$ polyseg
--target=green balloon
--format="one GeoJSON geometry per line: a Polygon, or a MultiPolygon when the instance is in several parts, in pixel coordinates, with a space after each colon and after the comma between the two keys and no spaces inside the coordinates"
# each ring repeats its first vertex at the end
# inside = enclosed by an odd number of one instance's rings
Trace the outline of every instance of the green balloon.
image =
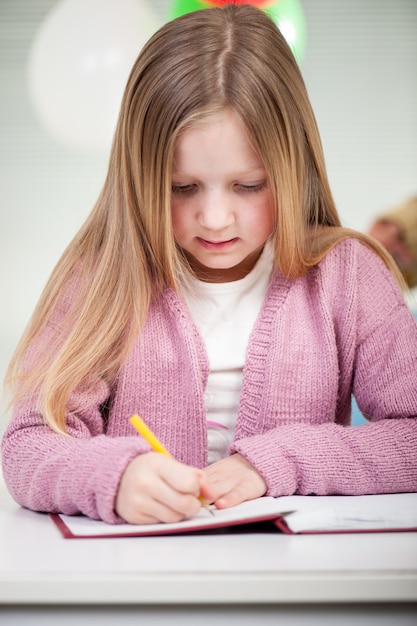
{"type": "Polygon", "coordinates": [[[169,20],[175,19],[175,18],[190,12],[206,8],[209,6],[206,2],[197,0],[174,0],[171,4],[169,11],[169,20]]]}
{"type": "Polygon", "coordinates": [[[285,38],[293,53],[298,63],[300,63],[304,54],[306,45],[306,24],[303,10],[299,0],[280,0],[266,7],[264,10],[276,24],[285,38]]]}
{"type": "MultiPolygon", "coordinates": [[[[299,64],[304,54],[306,43],[306,25],[303,10],[299,0],[277,0],[263,9],[271,18],[276,24],[284,36],[292,51],[299,64]]],[[[169,20],[170,20],[190,12],[202,9],[209,8],[212,4],[203,0],[174,0],[171,4],[169,12],[169,20]]]]}

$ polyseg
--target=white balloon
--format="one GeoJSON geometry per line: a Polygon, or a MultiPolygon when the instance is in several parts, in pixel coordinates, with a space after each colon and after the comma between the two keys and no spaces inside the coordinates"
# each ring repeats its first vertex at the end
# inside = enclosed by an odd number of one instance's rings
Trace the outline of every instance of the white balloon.
{"type": "Polygon", "coordinates": [[[68,147],[85,152],[109,150],[126,81],[134,61],[146,41],[159,27],[156,17],[145,0],[60,0],[43,22],[35,38],[29,55],[28,68],[28,81],[30,98],[37,116],[44,127],[53,137],[68,147]]]}

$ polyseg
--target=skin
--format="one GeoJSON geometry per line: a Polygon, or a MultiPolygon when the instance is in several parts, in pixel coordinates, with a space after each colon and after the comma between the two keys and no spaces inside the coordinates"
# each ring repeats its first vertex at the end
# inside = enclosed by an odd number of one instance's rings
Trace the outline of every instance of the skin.
{"type": "Polygon", "coordinates": [[[174,165],[172,175],[172,220],[175,238],[187,257],[194,272],[202,280],[209,282],[228,282],[241,279],[253,268],[273,228],[272,203],[265,170],[261,159],[251,146],[243,126],[238,117],[229,110],[220,115],[209,119],[187,130],[179,137],[174,154],[174,165]]]}
{"type": "Polygon", "coordinates": [[[404,235],[400,227],[395,223],[388,220],[377,220],[372,226],[369,232],[370,235],[376,238],[379,242],[383,244],[396,261],[399,267],[403,269],[411,268],[416,265],[417,260],[409,250],[404,241],[404,235]]]}
{"type": "MultiPolygon", "coordinates": [[[[263,163],[251,145],[241,121],[232,111],[225,111],[186,130],[179,138],[175,149],[172,176],[172,221],[176,242],[181,247],[197,277],[207,282],[229,282],[241,279],[251,271],[273,229],[273,217],[271,196],[263,163]]],[[[114,508],[122,518],[131,523],[176,522],[196,514],[201,506],[199,495],[219,508],[226,508],[266,494],[267,486],[263,478],[245,458],[237,453],[219,461],[202,470],[184,465],[169,457],[152,452],[137,457],[129,464],[122,477],[114,508]]]]}
{"type": "Polygon", "coordinates": [[[214,501],[214,495],[202,470],[187,466],[167,456],[154,452],[150,452],[138,456],[128,465],[122,477],[115,502],[115,510],[117,514],[129,523],[140,524],[163,522],[177,522],[197,514],[201,507],[200,495],[210,502],[214,501]]]}

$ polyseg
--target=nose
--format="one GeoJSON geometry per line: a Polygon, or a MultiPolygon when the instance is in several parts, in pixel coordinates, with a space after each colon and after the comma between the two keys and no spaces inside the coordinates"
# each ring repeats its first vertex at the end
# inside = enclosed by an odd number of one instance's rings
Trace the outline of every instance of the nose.
{"type": "Polygon", "coordinates": [[[211,231],[223,231],[234,223],[235,217],[233,202],[228,193],[212,189],[214,190],[207,190],[200,199],[200,204],[198,208],[198,223],[205,229],[211,231]]]}

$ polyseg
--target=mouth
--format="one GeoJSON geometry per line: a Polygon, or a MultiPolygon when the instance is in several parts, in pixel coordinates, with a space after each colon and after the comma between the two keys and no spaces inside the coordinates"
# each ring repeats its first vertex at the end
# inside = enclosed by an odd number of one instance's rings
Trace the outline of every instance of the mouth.
{"type": "Polygon", "coordinates": [[[212,251],[216,250],[221,251],[226,250],[234,245],[238,241],[237,237],[227,240],[220,241],[216,241],[206,240],[197,236],[197,239],[200,245],[207,250],[212,250],[212,251]]]}

